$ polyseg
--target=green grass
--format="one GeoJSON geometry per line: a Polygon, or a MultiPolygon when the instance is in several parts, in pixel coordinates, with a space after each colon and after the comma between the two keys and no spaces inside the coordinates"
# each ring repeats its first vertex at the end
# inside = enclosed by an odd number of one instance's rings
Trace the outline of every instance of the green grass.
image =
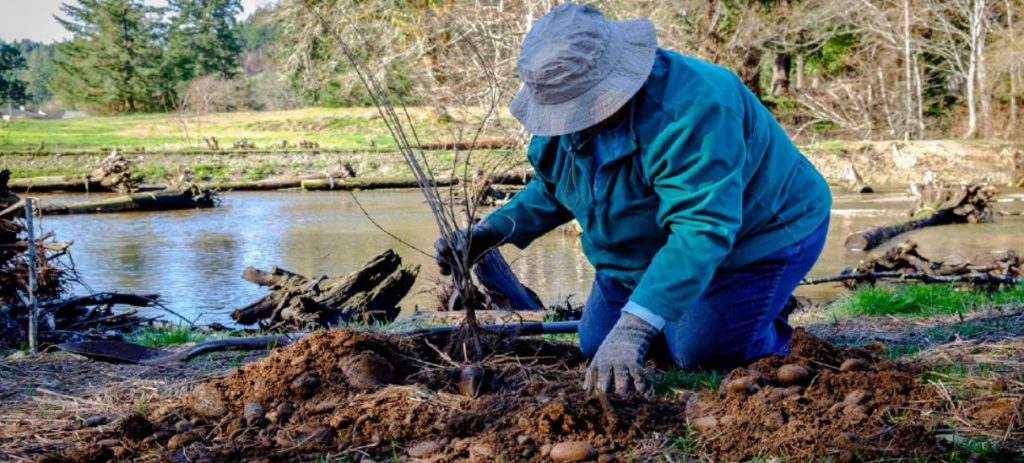
{"type": "Polygon", "coordinates": [[[193,342],[201,342],[207,339],[209,335],[196,331],[188,326],[176,325],[173,326],[147,327],[134,332],[125,338],[127,342],[143,345],[149,347],[159,347],[177,345],[193,342]]]}
{"type": "Polygon", "coordinates": [[[670,394],[677,390],[684,390],[717,389],[724,377],[723,373],[712,370],[703,370],[687,371],[674,367],[666,371],[655,374],[651,380],[651,385],[656,395],[665,395],[670,394]]]}
{"type": "Polygon", "coordinates": [[[976,291],[949,285],[912,284],[893,287],[874,286],[857,288],[831,305],[830,314],[836,318],[850,318],[858,316],[872,316],[893,315],[930,317],[928,316],[957,314],[988,307],[1024,302],[1024,286],[992,291],[976,291]]]}
{"type": "MultiPolygon", "coordinates": [[[[198,116],[173,113],[94,116],[71,119],[47,120],[19,119],[0,129],[0,152],[37,153],[86,152],[108,151],[116,147],[125,151],[162,151],[180,152],[207,151],[203,137],[216,137],[222,150],[231,151],[231,144],[244,138],[256,143],[256,150],[299,151],[298,143],[304,140],[318,143],[321,150],[355,151],[374,150],[394,150],[394,145],[385,126],[373,108],[306,108],[286,111],[218,113],[198,116]],[[270,147],[284,140],[288,141],[288,150],[270,147]]],[[[426,142],[451,139],[450,125],[441,120],[428,108],[413,107],[410,112],[421,141],[426,142]]],[[[479,117],[479,110],[457,110],[455,117],[471,126],[479,117]]],[[[483,134],[484,139],[502,137],[497,131],[483,134]]],[[[502,118],[511,123],[511,116],[503,113],[502,118]]]]}

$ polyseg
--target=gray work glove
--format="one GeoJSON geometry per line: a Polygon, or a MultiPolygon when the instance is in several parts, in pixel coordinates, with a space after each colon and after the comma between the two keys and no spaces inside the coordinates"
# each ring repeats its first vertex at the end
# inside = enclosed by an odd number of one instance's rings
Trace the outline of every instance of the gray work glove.
{"type": "Polygon", "coordinates": [[[615,325],[601,344],[586,370],[585,374],[584,389],[588,391],[594,390],[606,393],[610,391],[614,379],[614,391],[620,394],[628,394],[631,387],[641,394],[645,392],[647,387],[642,363],[652,339],[660,331],[642,319],[624,311],[615,325]]]}
{"type": "Polygon", "coordinates": [[[505,238],[500,231],[484,220],[466,229],[461,229],[450,233],[447,239],[442,238],[435,241],[435,260],[442,275],[450,275],[457,259],[468,251],[469,263],[474,263],[486,251],[502,243],[505,238]]]}

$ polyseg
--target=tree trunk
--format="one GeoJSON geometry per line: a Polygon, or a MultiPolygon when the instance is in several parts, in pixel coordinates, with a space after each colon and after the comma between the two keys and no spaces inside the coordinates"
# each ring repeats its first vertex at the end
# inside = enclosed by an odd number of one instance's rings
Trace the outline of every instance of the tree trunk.
{"type": "Polygon", "coordinates": [[[149,193],[141,193],[70,205],[47,205],[40,208],[40,215],[57,215],[124,212],[138,211],[178,210],[215,207],[216,203],[211,193],[207,190],[203,190],[198,194],[191,190],[166,190],[149,193]]]}
{"type": "Polygon", "coordinates": [[[753,47],[749,47],[744,53],[743,59],[739,71],[739,75],[742,81],[745,85],[756,97],[761,98],[762,94],[760,79],[760,66],[761,52],[757,49],[753,47]]]}
{"type": "MultiPolygon", "coordinates": [[[[1018,75],[1020,68],[1020,63],[1018,62],[1011,65],[1009,73],[1010,75],[1009,106],[1009,117],[1008,126],[1006,130],[1006,138],[1010,138],[1014,136],[1016,131],[1017,117],[1017,85],[1018,75]]],[[[1005,0],[1007,19],[1007,28],[1011,42],[1011,49],[1016,50],[1018,49],[1016,45],[1017,40],[1014,27],[1013,1],[1009,0],[1005,0]]],[[[1016,56],[1016,53],[1010,56],[1016,56]]]]}
{"type": "Polygon", "coordinates": [[[795,88],[798,92],[802,90],[804,86],[804,78],[805,58],[805,54],[801,52],[796,55],[796,75],[795,88]]]}
{"type": "Polygon", "coordinates": [[[913,103],[913,63],[914,63],[911,51],[910,18],[911,14],[909,0],[903,0],[904,25],[904,60],[905,96],[904,94],[906,117],[906,121],[904,125],[904,140],[908,142],[915,125],[914,123],[915,113],[913,103]]]}
{"type": "Polygon", "coordinates": [[[953,214],[948,211],[933,213],[921,218],[911,220],[897,224],[869,228],[851,234],[844,240],[844,246],[851,251],[867,251],[874,248],[900,234],[926,227],[951,223],[953,219],[953,214]]]}
{"type": "Polygon", "coordinates": [[[781,96],[790,93],[790,74],[792,61],[789,53],[776,53],[774,60],[772,80],[772,96],[781,96]]]}
{"type": "Polygon", "coordinates": [[[987,27],[987,19],[983,13],[981,20],[983,24],[977,46],[978,61],[977,72],[978,89],[980,108],[979,120],[981,137],[987,139],[992,137],[992,93],[987,70],[987,60],[985,54],[987,27]]]}

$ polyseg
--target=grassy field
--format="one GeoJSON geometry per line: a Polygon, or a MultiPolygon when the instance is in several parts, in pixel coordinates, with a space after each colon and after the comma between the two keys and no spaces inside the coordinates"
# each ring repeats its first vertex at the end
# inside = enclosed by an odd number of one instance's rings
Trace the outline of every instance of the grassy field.
{"type": "MultiPolygon", "coordinates": [[[[280,145],[283,140],[292,148],[302,141],[315,142],[320,149],[342,151],[381,150],[393,149],[394,145],[385,126],[374,108],[307,108],[287,111],[218,113],[198,116],[173,113],[122,115],[55,120],[15,120],[0,128],[0,153],[25,153],[40,152],[53,153],[107,151],[115,147],[128,152],[147,151],[186,152],[207,150],[206,137],[215,137],[223,149],[230,149],[232,143],[244,138],[256,144],[255,149],[281,151],[280,145]]],[[[444,116],[426,108],[411,108],[410,115],[423,142],[454,140],[460,127],[471,127],[479,117],[470,111],[453,111],[444,116]]]]}

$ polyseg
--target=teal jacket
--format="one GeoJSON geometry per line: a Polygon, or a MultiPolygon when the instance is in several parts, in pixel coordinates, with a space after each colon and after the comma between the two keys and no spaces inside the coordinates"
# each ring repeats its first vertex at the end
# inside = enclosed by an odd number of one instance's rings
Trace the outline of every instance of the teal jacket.
{"type": "Polygon", "coordinates": [[[522,249],[547,232],[575,217],[582,227],[582,250],[597,272],[617,280],[633,290],[629,300],[671,321],[697,300],[718,268],[739,268],[805,238],[827,218],[832,201],[826,181],[800,153],[771,114],[731,71],[699,60],[661,49],[648,80],[630,103],[626,148],[620,153],[604,153],[598,168],[586,143],[573,156],[572,141],[587,138],[579,134],[554,137],[533,137],[527,154],[537,176],[507,204],[488,216],[486,221],[507,236],[509,241],[522,249]]]}

